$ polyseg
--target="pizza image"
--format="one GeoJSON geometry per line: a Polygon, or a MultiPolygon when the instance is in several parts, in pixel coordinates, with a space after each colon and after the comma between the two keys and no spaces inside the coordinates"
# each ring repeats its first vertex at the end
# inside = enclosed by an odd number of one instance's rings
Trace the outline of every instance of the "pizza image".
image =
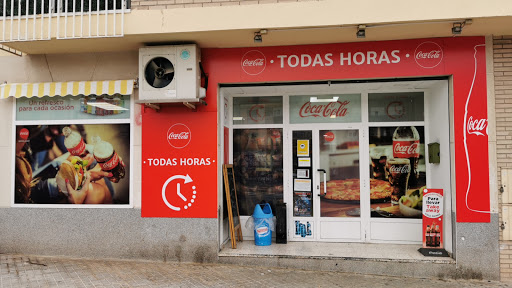
{"type": "MultiPolygon", "coordinates": [[[[360,201],[360,179],[346,179],[344,180],[332,180],[327,183],[327,192],[323,198],[331,200],[348,201],[360,201]]],[[[373,201],[382,200],[386,200],[390,198],[392,193],[393,189],[388,181],[374,179],[370,179],[370,199],[373,201]]],[[[320,185],[323,186],[323,183],[320,185]]],[[[323,190],[323,187],[320,188],[323,190]]]]}

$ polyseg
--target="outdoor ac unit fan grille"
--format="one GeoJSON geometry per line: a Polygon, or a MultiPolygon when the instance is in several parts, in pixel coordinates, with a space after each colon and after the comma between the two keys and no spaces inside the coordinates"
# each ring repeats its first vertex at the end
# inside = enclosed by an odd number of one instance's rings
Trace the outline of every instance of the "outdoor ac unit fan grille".
{"type": "Polygon", "coordinates": [[[174,66],[170,60],[166,58],[162,57],[157,57],[150,60],[146,65],[144,73],[145,73],[145,79],[147,83],[151,86],[155,88],[163,88],[170,84],[174,77],[174,66]]]}

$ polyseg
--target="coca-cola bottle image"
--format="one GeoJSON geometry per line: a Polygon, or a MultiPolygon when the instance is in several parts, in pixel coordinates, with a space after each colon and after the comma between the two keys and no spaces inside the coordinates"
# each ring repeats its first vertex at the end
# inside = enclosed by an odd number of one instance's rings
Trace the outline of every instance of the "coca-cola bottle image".
{"type": "Polygon", "coordinates": [[[440,247],[440,232],[439,225],[436,225],[435,232],[435,245],[433,246],[437,247],[440,247]]]}
{"type": "Polygon", "coordinates": [[[406,158],[410,160],[411,170],[409,180],[410,187],[416,187],[418,183],[419,175],[418,166],[420,153],[419,155],[420,138],[417,129],[413,126],[401,126],[396,128],[393,135],[393,158],[406,158]]]}
{"type": "Polygon", "coordinates": [[[430,238],[430,225],[427,225],[427,227],[425,233],[425,244],[426,246],[430,246],[431,239],[430,238]]]}
{"type": "Polygon", "coordinates": [[[74,156],[84,157],[89,153],[86,149],[86,145],[82,137],[78,132],[74,131],[69,127],[64,127],[63,130],[63,135],[65,136],[64,143],[65,146],[70,154],[74,156]]]}
{"type": "Polygon", "coordinates": [[[102,140],[99,136],[95,137],[94,150],[94,157],[100,166],[102,170],[112,173],[113,176],[109,178],[112,182],[116,183],[125,176],[125,169],[124,164],[119,156],[110,143],[102,140]]]}

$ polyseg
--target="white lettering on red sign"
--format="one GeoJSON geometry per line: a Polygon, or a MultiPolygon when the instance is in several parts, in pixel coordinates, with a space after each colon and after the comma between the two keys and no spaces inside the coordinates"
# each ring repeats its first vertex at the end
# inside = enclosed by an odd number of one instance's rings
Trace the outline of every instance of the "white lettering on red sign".
{"type": "Polygon", "coordinates": [[[393,148],[393,156],[396,158],[404,158],[419,157],[419,141],[394,141],[393,148]]]}
{"type": "Polygon", "coordinates": [[[171,132],[168,137],[169,140],[176,139],[182,139],[180,140],[188,139],[189,137],[189,132],[182,132],[178,134],[178,133],[171,132]]]}
{"type": "Polygon", "coordinates": [[[29,135],[29,130],[26,128],[22,128],[19,133],[19,137],[24,140],[28,139],[29,135]]]}
{"type": "Polygon", "coordinates": [[[253,75],[251,76],[257,75],[261,73],[265,70],[266,66],[266,59],[265,55],[261,52],[257,50],[252,50],[245,53],[242,58],[241,63],[242,70],[249,75],[253,75]]]}
{"type": "Polygon", "coordinates": [[[98,163],[100,166],[102,170],[107,171],[111,170],[117,166],[120,160],[118,155],[115,151],[111,158],[107,162],[103,163],[98,163]]]}
{"type": "Polygon", "coordinates": [[[186,125],[179,123],[173,125],[168,129],[167,134],[167,140],[170,145],[175,148],[180,149],[185,147],[190,143],[191,139],[191,133],[190,129],[186,125]]]}
{"type": "Polygon", "coordinates": [[[346,106],[350,103],[350,101],[336,102],[331,102],[327,104],[313,104],[308,101],[301,107],[299,112],[299,116],[303,118],[308,117],[323,117],[328,118],[334,115],[337,117],[343,117],[347,115],[348,111],[346,106]]]}
{"type": "Polygon", "coordinates": [[[429,41],[419,44],[415,51],[414,56],[415,61],[420,67],[425,68],[433,68],[439,65],[443,58],[443,50],[436,42],[429,41]]]}
{"type": "Polygon", "coordinates": [[[262,58],[258,58],[260,59],[248,60],[250,59],[245,59],[242,65],[242,66],[246,67],[257,66],[263,66],[264,64],[264,59],[262,58]]]}
{"type": "Polygon", "coordinates": [[[488,120],[486,119],[475,119],[474,121],[472,116],[470,116],[467,122],[467,130],[468,134],[474,134],[480,136],[485,136],[484,131],[487,135],[487,128],[488,120]]]}
{"type": "Polygon", "coordinates": [[[429,52],[426,52],[420,51],[416,53],[416,59],[436,59],[441,57],[441,50],[433,50],[429,52]]]}
{"type": "Polygon", "coordinates": [[[389,167],[389,172],[392,173],[399,173],[403,174],[406,173],[410,173],[411,169],[410,165],[391,165],[390,169],[389,167]]]}

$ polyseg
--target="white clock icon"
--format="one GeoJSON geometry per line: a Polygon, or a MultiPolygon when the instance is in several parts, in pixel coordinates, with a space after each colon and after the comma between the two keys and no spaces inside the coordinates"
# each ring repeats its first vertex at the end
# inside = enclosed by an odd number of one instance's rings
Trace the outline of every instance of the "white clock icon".
{"type": "Polygon", "coordinates": [[[175,211],[180,211],[182,208],[186,210],[194,203],[197,196],[196,186],[192,186],[192,195],[188,198],[184,196],[182,192],[180,182],[176,183],[176,189],[175,191],[177,196],[183,200],[183,203],[177,204],[177,206],[172,205],[167,199],[166,195],[166,190],[168,185],[174,180],[181,179],[185,180],[183,184],[187,184],[193,182],[192,178],[187,174],[186,176],[182,175],[174,175],[167,179],[162,188],[162,198],[165,204],[171,209],[175,211]]]}

